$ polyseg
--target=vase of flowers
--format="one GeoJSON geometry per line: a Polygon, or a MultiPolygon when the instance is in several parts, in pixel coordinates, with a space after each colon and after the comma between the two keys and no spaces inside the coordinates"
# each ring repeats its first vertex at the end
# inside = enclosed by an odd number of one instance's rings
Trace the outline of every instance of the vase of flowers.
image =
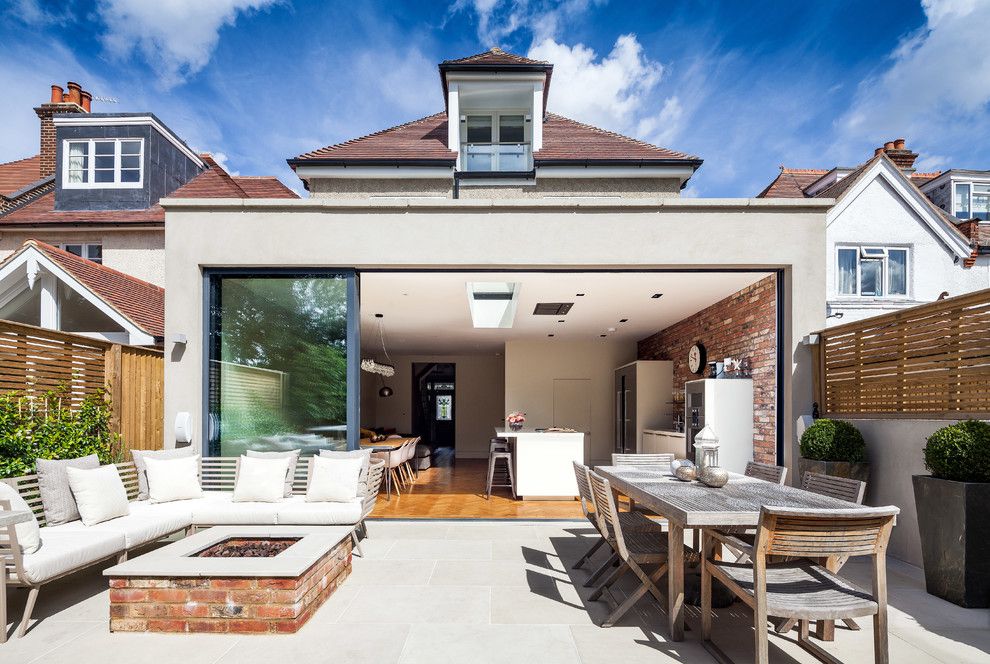
{"type": "Polygon", "coordinates": [[[511,431],[519,431],[523,428],[526,418],[524,413],[517,411],[512,411],[506,417],[506,421],[511,431]]]}

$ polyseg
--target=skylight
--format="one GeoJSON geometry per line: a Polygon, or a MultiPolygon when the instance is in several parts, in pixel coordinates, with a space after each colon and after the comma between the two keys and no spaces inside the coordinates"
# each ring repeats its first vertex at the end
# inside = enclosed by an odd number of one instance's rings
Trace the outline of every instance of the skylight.
{"type": "Polygon", "coordinates": [[[467,289],[468,299],[474,328],[512,328],[521,284],[514,282],[467,282],[467,289]]]}

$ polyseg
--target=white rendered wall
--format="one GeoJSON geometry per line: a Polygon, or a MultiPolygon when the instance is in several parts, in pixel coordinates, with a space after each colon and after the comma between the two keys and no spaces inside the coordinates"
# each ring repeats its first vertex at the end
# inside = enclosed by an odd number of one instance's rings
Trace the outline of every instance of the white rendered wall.
{"type": "Polygon", "coordinates": [[[826,269],[827,299],[832,312],[842,311],[843,319],[829,318],[829,324],[842,324],[936,300],[944,290],[953,296],[989,287],[990,275],[986,261],[971,268],[964,268],[962,262],[954,263],[955,254],[937,238],[926,223],[906,204],[887,182],[877,177],[844,210],[828,223],[826,234],[827,250],[826,269]],[[908,298],[860,298],[837,295],[837,280],[836,247],[845,244],[909,247],[908,298]]]}

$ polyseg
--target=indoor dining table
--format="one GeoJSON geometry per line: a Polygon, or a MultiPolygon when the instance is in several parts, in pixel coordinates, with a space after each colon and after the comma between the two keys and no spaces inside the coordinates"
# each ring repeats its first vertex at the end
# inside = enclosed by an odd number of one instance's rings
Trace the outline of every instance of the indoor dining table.
{"type": "Polygon", "coordinates": [[[597,466],[594,472],[609,480],[612,490],[631,498],[639,506],[668,519],[668,616],[670,637],[674,642],[684,639],[684,529],[754,527],[758,525],[762,506],[816,509],[858,509],[860,505],[796,488],[731,473],[727,484],[720,488],[709,487],[697,481],[687,482],[675,478],[666,466],[597,466]]]}
{"type": "Polygon", "coordinates": [[[373,441],[369,439],[360,439],[359,446],[363,449],[369,449],[373,454],[384,453],[386,464],[385,472],[386,494],[386,500],[390,502],[392,486],[391,473],[389,472],[388,461],[391,453],[396,451],[411,439],[409,438],[386,438],[388,439],[377,441],[373,441]]]}

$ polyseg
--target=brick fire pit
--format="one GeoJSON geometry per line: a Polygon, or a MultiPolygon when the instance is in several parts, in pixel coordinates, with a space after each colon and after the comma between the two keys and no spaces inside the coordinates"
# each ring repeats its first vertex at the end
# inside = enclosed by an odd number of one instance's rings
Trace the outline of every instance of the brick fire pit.
{"type": "Polygon", "coordinates": [[[117,632],[295,633],[350,574],[351,548],[350,529],[341,527],[249,526],[212,527],[211,528],[106,570],[110,586],[110,630],[117,632]]]}

